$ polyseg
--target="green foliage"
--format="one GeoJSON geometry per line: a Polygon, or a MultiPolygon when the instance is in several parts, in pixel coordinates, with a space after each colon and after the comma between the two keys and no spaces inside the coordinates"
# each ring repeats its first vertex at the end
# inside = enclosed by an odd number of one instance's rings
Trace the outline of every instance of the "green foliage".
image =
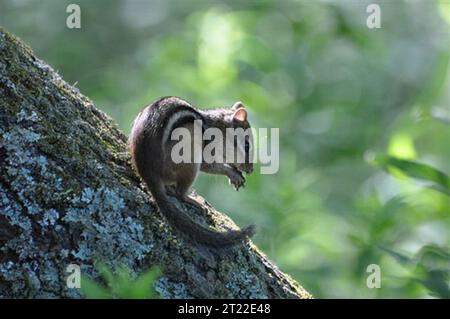
{"type": "Polygon", "coordinates": [[[381,247],[398,262],[408,270],[408,274],[404,279],[407,285],[419,284],[427,288],[432,296],[449,299],[450,297],[450,252],[447,247],[441,247],[434,245],[425,245],[412,257],[405,256],[387,247],[381,247]]]}
{"type": "Polygon", "coordinates": [[[81,289],[84,296],[91,299],[117,298],[130,299],[139,299],[158,298],[158,295],[154,288],[154,283],[160,275],[160,272],[158,268],[154,268],[142,274],[136,278],[132,278],[130,270],[125,267],[120,267],[114,272],[105,265],[100,263],[98,263],[96,267],[101,276],[102,279],[105,283],[105,285],[96,282],[84,276],[81,279],[81,289]]]}
{"type": "Polygon", "coordinates": [[[403,173],[411,177],[427,181],[432,183],[431,187],[436,189],[450,196],[450,180],[449,176],[442,172],[428,165],[422,163],[406,160],[401,159],[390,156],[384,155],[378,155],[373,159],[373,163],[389,172],[391,168],[395,168],[399,170],[403,173]]]}

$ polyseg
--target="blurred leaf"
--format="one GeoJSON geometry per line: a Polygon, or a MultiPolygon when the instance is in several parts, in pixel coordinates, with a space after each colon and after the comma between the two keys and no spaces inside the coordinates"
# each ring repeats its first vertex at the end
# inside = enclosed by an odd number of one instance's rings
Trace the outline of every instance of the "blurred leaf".
{"type": "Polygon", "coordinates": [[[133,284],[134,289],[130,293],[130,298],[137,298],[141,299],[146,298],[156,298],[159,296],[154,289],[153,284],[161,274],[159,269],[155,268],[145,273],[136,279],[133,284]]]}
{"type": "Polygon", "coordinates": [[[103,263],[99,261],[96,261],[95,263],[95,267],[99,272],[102,277],[108,285],[113,285],[115,280],[114,281],[114,276],[111,270],[103,263]]]}
{"type": "Polygon", "coordinates": [[[81,291],[84,296],[89,299],[107,299],[112,298],[112,295],[110,291],[104,287],[100,285],[94,281],[82,275],[81,280],[81,291]]]}
{"type": "Polygon", "coordinates": [[[434,189],[442,192],[445,194],[450,195],[450,178],[444,173],[426,164],[421,163],[414,161],[405,160],[390,156],[386,155],[379,154],[372,159],[372,163],[377,166],[382,168],[390,173],[390,168],[394,168],[399,170],[408,176],[426,181],[434,183],[430,186],[434,189]]]}
{"type": "Polygon", "coordinates": [[[404,265],[413,263],[413,259],[409,257],[395,251],[385,246],[380,245],[379,248],[384,251],[386,252],[398,262],[404,265]]]}
{"type": "Polygon", "coordinates": [[[429,289],[432,295],[442,298],[450,298],[449,275],[449,269],[433,269],[431,270],[427,270],[423,279],[418,279],[417,281],[428,289],[429,289]]]}
{"type": "Polygon", "coordinates": [[[450,252],[443,248],[436,245],[424,245],[415,256],[418,261],[418,263],[428,268],[435,268],[439,267],[444,268],[450,268],[450,252]]]}
{"type": "Polygon", "coordinates": [[[157,298],[158,295],[152,286],[160,274],[159,268],[154,268],[144,273],[134,280],[132,279],[130,270],[122,266],[118,267],[115,273],[103,264],[99,263],[96,266],[102,277],[107,283],[107,287],[104,286],[86,277],[82,277],[81,288],[84,295],[88,298],[112,298],[135,299],[157,298]]]}
{"type": "Polygon", "coordinates": [[[412,257],[408,257],[389,248],[380,246],[381,249],[385,251],[397,261],[404,266],[411,265],[415,265],[415,269],[409,280],[420,284],[425,287],[430,291],[431,295],[442,298],[450,298],[450,253],[447,249],[434,245],[425,245],[412,257]]]}

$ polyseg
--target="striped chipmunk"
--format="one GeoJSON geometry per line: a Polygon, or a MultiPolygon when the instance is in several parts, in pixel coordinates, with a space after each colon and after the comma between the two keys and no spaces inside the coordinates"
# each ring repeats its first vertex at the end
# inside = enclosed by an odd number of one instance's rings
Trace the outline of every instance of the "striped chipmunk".
{"type": "Polygon", "coordinates": [[[223,248],[241,243],[254,234],[255,230],[253,224],[241,230],[216,231],[200,225],[179,209],[169,198],[169,194],[180,200],[204,209],[197,201],[189,196],[190,188],[200,171],[211,174],[225,175],[237,191],[246,184],[243,173],[251,174],[253,170],[252,156],[253,148],[253,137],[247,117],[247,111],[242,102],[236,102],[232,107],[201,110],[177,97],[163,97],[143,109],[134,121],[128,143],[134,168],[143,180],[154,198],[159,209],[171,226],[196,243],[216,248],[223,248]],[[183,138],[182,133],[188,133],[189,139],[183,138]],[[228,134],[240,130],[241,134],[228,134]]]}

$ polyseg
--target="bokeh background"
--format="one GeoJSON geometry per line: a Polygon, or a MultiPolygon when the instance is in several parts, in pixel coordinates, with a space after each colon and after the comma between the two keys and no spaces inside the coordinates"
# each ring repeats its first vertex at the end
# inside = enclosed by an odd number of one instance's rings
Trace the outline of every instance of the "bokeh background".
{"type": "Polygon", "coordinates": [[[240,225],[254,223],[260,228],[254,242],[284,271],[290,274],[317,298],[403,297],[408,298],[441,297],[449,298],[450,242],[450,212],[448,175],[450,171],[450,124],[449,95],[450,1],[374,1],[381,6],[381,29],[369,29],[366,25],[368,1],[284,1],[254,0],[249,1],[79,0],[0,0],[0,25],[19,36],[32,47],[36,54],[54,67],[67,82],[75,85],[101,109],[115,119],[122,130],[128,134],[132,120],[143,106],[161,96],[175,94],[201,107],[230,105],[237,100],[243,100],[250,110],[250,119],[253,127],[275,127],[280,129],[280,171],[273,175],[252,174],[244,191],[234,192],[224,177],[202,176],[196,183],[197,191],[216,207],[230,216],[240,225]],[[81,5],[81,29],[68,29],[66,7],[70,2],[81,5]],[[366,284],[369,264],[378,264],[381,270],[381,289],[369,289],[366,284]]]}

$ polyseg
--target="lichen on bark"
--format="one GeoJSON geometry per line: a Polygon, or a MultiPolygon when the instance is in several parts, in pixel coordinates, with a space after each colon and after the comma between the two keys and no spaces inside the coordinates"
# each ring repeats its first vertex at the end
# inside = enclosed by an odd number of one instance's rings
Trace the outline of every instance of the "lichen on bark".
{"type": "MultiPolygon", "coordinates": [[[[100,260],[113,269],[124,264],[136,276],[157,264],[162,269],[162,275],[155,283],[155,289],[163,298],[310,298],[309,294],[294,280],[277,269],[251,242],[227,250],[216,252],[186,241],[170,228],[157,210],[148,192],[133,172],[126,146],[126,136],[118,130],[114,122],[76,89],[68,84],[50,67],[34,56],[30,48],[14,36],[0,28],[0,297],[53,298],[67,297],[74,298],[82,297],[78,289],[66,287],[66,267],[72,263],[79,264],[83,274],[95,280],[100,278],[93,261],[100,260]]],[[[207,217],[192,207],[184,206],[185,210],[199,222],[223,230],[237,227],[232,221],[210,207],[210,212],[207,217]]]]}

